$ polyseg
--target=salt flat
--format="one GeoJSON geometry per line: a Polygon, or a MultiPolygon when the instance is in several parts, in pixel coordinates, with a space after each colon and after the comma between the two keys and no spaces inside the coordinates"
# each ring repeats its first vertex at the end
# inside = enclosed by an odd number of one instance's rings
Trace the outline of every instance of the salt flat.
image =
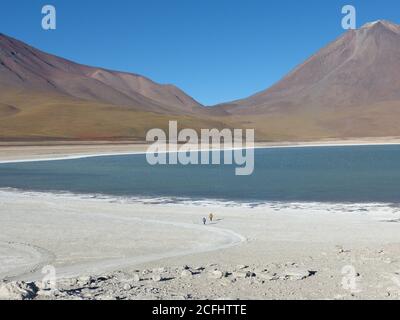
{"type": "MultiPolygon", "coordinates": [[[[400,251],[399,222],[400,214],[396,208],[377,204],[362,205],[320,204],[274,204],[252,208],[248,206],[224,206],[218,203],[188,204],[148,204],[111,199],[10,191],[2,190],[0,194],[0,277],[9,280],[41,281],[41,268],[45,265],[55,266],[58,278],[90,276],[120,272],[134,273],[161,268],[170,273],[170,281],[155,282],[150,278],[141,282],[133,298],[141,298],[146,291],[146,298],[171,298],[172,293],[195,298],[231,297],[236,298],[322,298],[331,299],[339,297],[352,298],[384,298],[397,296],[400,291],[396,284],[397,273],[400,269],[399,255],[400,251]],[[357,290],[351,291],[343,285],[348,266],[354,267],[357,286],[357,290]],[[204,271],[190,280],[183,278],[177,270],[185,265],[199,268],[204,271]],[[245,266],[257,276],[243,279],[238,275],[231,279],[239,265],[245,266]],[[312,275],[297,281],[290,281],[290,274],[305,270],[312,271],[312,275]],[[201,224],[201,218],[210,212],[217,216],[214,222],[205,226],[201,224]],[[228,272],[219,280],[208,276],[217,269],[228,272]],[[260,279],[267,269],[271,280],[263,283],[260,279]],[[150,287],[158,287],[157,293],[149,294],[146,290],[150,287]]],[[[113,282],[111,287],[115,290],[124,283],[113,282]]]]}

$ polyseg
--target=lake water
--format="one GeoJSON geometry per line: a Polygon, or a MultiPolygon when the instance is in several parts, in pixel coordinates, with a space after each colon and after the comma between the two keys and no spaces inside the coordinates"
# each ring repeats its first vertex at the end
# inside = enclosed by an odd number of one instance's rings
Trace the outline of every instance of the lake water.
{"type": "Polygon", "coordinates": [[[400,203],[400,146],[352,146],[350,147],[323,147],[256,149],[255,154],[255,167],[254,174],[250,176],[235,176],[235,165],[189,165],[151,166],[147,164],[145,155],[109,156],[69,160],[0,164],[0,188],[15,188],[32,191],[46,191],[69,192],[83,194],[101,194],[114,196],[151,198],[155,197],[226,200],[252,202],[368,202],[400,203]]]}

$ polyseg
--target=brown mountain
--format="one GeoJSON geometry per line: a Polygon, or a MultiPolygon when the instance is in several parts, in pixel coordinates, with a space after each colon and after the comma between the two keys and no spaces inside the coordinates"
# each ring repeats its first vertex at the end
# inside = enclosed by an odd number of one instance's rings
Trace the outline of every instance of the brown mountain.
{"type": "Polygon", "coordinates": [[[210,120],[207,110],[192,98],[173,85],[160,85],[140,75],[114,71],[82,65],[43,52],[15,39],[0,34],[0,139],[77,139],[128,138],[143,139],[148,129],[156,127],[165,128],[170,119],[180,120],[180,124],[198,128],[210,124],[220,127],[224,125],[219,121],[210,120]]]}
{"type": "Polygon", "coordinates": [[[225,104],[220,106],[240,122],[249,127],[254,126],[257,130],[258,136],[273,140],[294,140],[322,138],[367,137],[400,135],[400,26],[386,21],[377,21],[365,25],[357,30],[351,30],[307,60],[271,88],[245,99],[225,104]]]}
{"type": "Polygon", "coordinates": [[[25,89],[46,91],[71,96],[76,98],[99,102],[138,107],[146,111],[169,112],[191,112],[201,105],[174,85],[160,85],[140,75],[114,71],[82,65],[48,54],[33,48],[19,41],[0,34],[0,83],[2,87],[9,87],[25,89]]]}

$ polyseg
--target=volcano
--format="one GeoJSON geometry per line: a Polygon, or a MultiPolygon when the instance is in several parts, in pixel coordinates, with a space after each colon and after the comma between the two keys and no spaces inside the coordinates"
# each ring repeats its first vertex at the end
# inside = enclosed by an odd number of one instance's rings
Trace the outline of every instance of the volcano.
{"type": "Polygon", "coordinates": [[[270,88],[247,98],[218,106],[226,111],[240,122],[256,128],[259,136],[268,137],[273,140],[289,139],[287,140],[307,139],[361,137],[396,136],[400,135],[400,26],[387,21],[376,21],[365,25],[357,30],[350,30],[307,60],[270,88]]]}

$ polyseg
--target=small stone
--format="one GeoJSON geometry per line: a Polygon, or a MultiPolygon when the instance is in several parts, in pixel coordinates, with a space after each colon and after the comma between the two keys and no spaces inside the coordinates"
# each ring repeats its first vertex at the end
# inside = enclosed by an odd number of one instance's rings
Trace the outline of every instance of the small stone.
{"type": "Polygon", "coordinates": [[[127,284],[124,284],[123,288],[125,291],[129,291],[132,287],[129,283],[125,283],[127,284]]]}
{"type": "Polygon", "coordinates": [[[210,273],[210,277],[214,279],[221,279],[224,275],[224,273],[223,272],[218,270],[215,270],[210,273]]]}
{"type": "Polygon", "coordinates": [[[152,280],[155,282],[159,282],[163,281],[163,277],[159,274],[155,274],[152,276],[152,280]]]}
{"type": "Polygon", "coordinates": [[[189,270],[183,270],[181,274],[181,277],[192,277],[193,275],[193,273],[189,270]]]}
{"type": "Polygon", "coordinates": [[[91,279],[91,277],[87,276],[82,276],[78,278],[78,283],[86,285],[86,284],[90,283],[91,279]]]}
{"type": "Polygon", "coordinates": [[[132,276],[132,280],[135,282],[140,282],[141,280],[140,276],[138,275],[140,274],[133,274],[132,276]]]}
{"type": "Polygon", "coordinates": [[[111,278],[108,276],[98,276],[96,280],[98,282],[103,282],[111,278]]]}
{"type": "Polygon", "coordinates": [[[92,299],[93,297],[92,293],[90,292],[86,292],[82,294],[82,297],[85,299],[92,299]]]}

